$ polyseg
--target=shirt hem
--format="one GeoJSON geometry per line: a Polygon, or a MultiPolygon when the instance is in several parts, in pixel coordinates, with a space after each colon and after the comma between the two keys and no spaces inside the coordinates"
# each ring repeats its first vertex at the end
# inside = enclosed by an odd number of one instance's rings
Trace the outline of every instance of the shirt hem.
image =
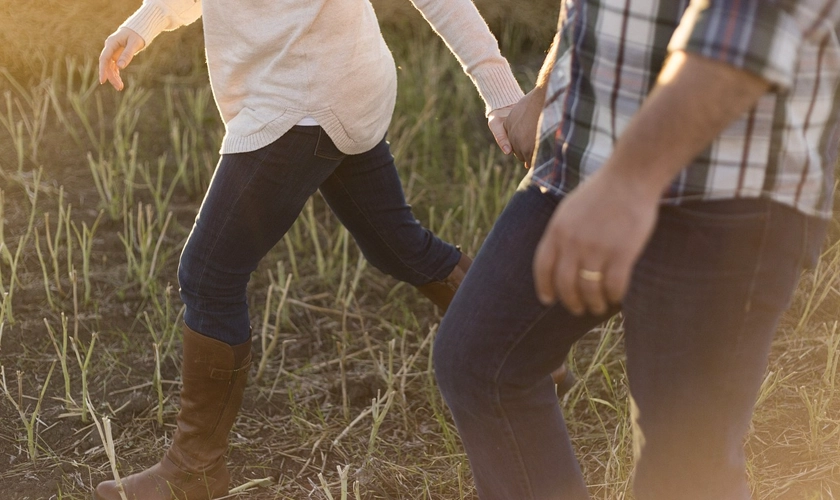
{"type": "MultiPolygon", "coordinates": [[[[753,194],[736,196],[734,192],[730,194],[721,192],[693,195],[664,197],[660,200],[660,204],[665,205],[679,205],[684,202],[701,201],[729,200],[734,199],[767,199],[796,210],[808,216],[815,217],[826,220],[833,217],[831,210],[823,210],[805,205],[795,203],[778,193],[762,191],[753,194]]],[[[529,183],[542,191],[556,197],[564,197],[572,192],[560,188],[539,178],[533,177],[529,183]]]]}

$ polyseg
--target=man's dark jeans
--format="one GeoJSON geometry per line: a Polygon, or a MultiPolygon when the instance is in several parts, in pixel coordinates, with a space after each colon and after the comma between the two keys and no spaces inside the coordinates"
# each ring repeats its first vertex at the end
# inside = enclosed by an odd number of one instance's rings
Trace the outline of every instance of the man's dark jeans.
{"type": "Polygon", "coordinates": [[[412,285],[420,285],[445,278],[459,261],[460,253],[455,247],[440,240],[418,222],[406,201],[388,144],[384,139],[370,151],[357,155],[346,155],[340,152],[320,127],[297,126],[272,144],[253,152],[223,155],[217,168],[181,257],[179,269],[181,296],[186,306],[185,323],[193,330],[233,345],[244,342],[249,337],[249,318],[245,287],[259,262],[290,228],[310,196],[318,189],[340,221],[351,233],[367,260],[380,270],[412,285]]]}
{"type": "MultiPolygon", "coordinates": [[[[755,400],[767,366],[770,345],[781,313],[788,307],[802,268],[814,262],[825,233],[825,221],[805,216],[776,202],[752,199],[690,203],[679,207],[662,206],[655,231],[634,271],[630,288],[622,305],[636,461],[634,487],[636,499],[749,499],[743,447],[755,400]]],[[[573,316],[561,305],[543,307],[536,298],[532,276],[532,254],[558,201],[532,187],[517,192],[483,245],[441,325],[434,349],[434,363],[440,388],[453,415],[468,455],[480,498],[515,500],[584,499],[589,496],[548,374],[562,362],[574,341],[609,317],[573,316]]]]}

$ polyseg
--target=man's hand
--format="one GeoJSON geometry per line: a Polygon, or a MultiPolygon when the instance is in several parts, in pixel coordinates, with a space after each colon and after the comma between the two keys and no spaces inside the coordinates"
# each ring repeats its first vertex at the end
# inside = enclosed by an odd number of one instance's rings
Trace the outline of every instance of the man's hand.
{"type": "Polygon", "coordinates": [[[122,27],[115,32],[106,39],[104,47],[99,58],[99,78],[100,84],[104,84],[108,80],[116,90],[123,90],[124,84],[120,76],[120,70],[128,66],[136,53],[143,49],[145,42],[141,36],[129,28],[122,27]]]}
{"type": "Polygon", "coordinates": [[[508,137],[505,125],[507,119],[514,105],[510,105],[505,107],[492,110],[488,115],[488,126],[492,133],[498,145],[505,155],[511,154],[511,146],[508,137]]]}
{"type": "Polygon", "coordinates": [[[678,51],[670,55],[658,78],[656,86],[620,136],[610,157],[600,169],[564,199],[554,213],[536,250],[533,268],[537,296],[546,305],[561,299],[572,313],[581,314],[587,311],[597,315],[606,312],[607,304],[620,302],[626,292],[633,267],[653,231],[662,192],[680,171],[734,120],[745,113],[769,89],[769,82],[744,70],[701,56],[678,51]]]}
{"type": "Polygon", "coordinates": [[[605,314],[610,304],[619,304],[626,292],[633,268],[654,228],[659,206],[659,193],[644,186],[637,189],[610,171],[602,169],[566,197],[556,209],[535,252],[533,268],[537,296],[543,304],[550,305],[560,299],[572,314],[580,315],[586,312],[596,315],[605,314]]]}
{"type": "Polygon", "coordinates": [[[510,112],[504,124],[514,155],[521,161],[525,162],[525,168],[529,168],[537,139],[537,126],[544,104],[546,91],[544,87],[536,87],[519,101],[510,112]]]}

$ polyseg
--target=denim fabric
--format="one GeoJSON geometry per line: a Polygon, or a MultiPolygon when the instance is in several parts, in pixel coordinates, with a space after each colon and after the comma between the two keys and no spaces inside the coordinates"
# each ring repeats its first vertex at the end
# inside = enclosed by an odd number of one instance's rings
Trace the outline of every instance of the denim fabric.
{"type": "MultiPolygon", "coordinates": [[[[780,315],[788,306],[802,267],[815,261],[825,230],[825,222],[771,201],[752,199],[688,203],[682,206],[662,206],[654,233],[634,270],[630,288],[622,306],[636,456],[635,491],[637,499],[749,499],[743,445],[757,394],[768,362],[769,347],[780,315]]],[[[573,316],[561,305],[543,307],[536,298],[532,276],[533,252],[558,201],[531,186],[516,193],[484,243],[441,325],[434,349],[434,364],[440,389],[450,408],[468,454],[480,499],[518,500],[585,499],[589,496],[548,374],[562,362],[574,341],[618,311],[618,307],[605,316],[573,316]]]]}
{"type": "Polygon", "coordinates": [[[320,126],[297,126],[273,143],[253,152],[223,155],[216,170],[182,254],[179,267],[181,297],[186,306],[185,323],[195,331],[233,345],[243,342],[249,337],[249,319],[246,290],[250,275],[264,256],[284,235],[296,219],[308,198],[318,189],[341,222],[349,231],[370,263],[387,274],[416,286],[445,278],[459,261],[460,253],[455,247],[442,241],[419,224],[406,201],[388,144],[384,139],[373,150],[357,155],[346,155],[340,152],[320,126]]]}

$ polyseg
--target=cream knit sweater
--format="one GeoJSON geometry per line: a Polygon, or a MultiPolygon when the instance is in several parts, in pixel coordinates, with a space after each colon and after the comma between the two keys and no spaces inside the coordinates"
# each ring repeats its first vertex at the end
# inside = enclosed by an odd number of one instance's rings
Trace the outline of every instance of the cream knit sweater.
{"type": "MultiPolygon", "coordinates": [[[[148,45],[159,33],[191,23],[203,15],[206,53],[212,88],[227,131],[221,149],[222,154],[252,151],[272,143],[306,116],[312,116],[322,126],[343,153],[356,154],[370,150],[383,138],[390,121],[396,97],[396,71],[392,56],[381,35],[378,23],[369,0],[173,0],[144,0],[142,5],[123,25],[140,34],[148,45]]],[[[411,0],[445,41],[476,85],[489,111],[517,102],[523,95],[506,61],[500,54],[497,42],[470,0],[411,0]]]]}

